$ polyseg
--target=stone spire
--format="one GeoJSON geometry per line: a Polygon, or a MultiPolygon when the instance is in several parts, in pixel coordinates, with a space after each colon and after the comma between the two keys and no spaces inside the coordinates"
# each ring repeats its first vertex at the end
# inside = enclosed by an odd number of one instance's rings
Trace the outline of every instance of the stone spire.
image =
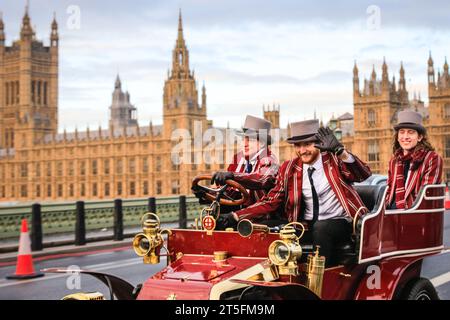
{"type": "Polygon", "coordinates": [[[371,77],[372,82],[375,82],[376,80],[376,76],[375,67],[373,64],[373,67],[371,77]]]}
{"type": "Polygon", "coordinates": [[[183,35],[183,31],[181,9],[179,14],[178,31],[178,35],[175,47],[173,51],[172,72],[172,78],[174,77],[180,79],[185,79],[190,77],[189,60],[189,53],[187,49],[183,35]]]}
{"type": "Polygon", "coordinates": [[[119,75],[120,74],[117,74],[115,82],[115,89],[120,89],[121,91],[121,81],[119,75]]]}
{"type": "Polygon", "coordinates": [[[401,91],[405,91],[406,89],[405,73],[403,65],[403,62],[401,62],[400,72],[399,89],[401,91]]]}
{"type": "Polygon", "coordinates": [[[447,57],[445,57],[444,70],[444,74],[448,75],[449,73],[449,67],[447,61],[447,57]]]}
{"type": "Polygon", "coordinates": [[[118,128],[133,126],[137,125],[136,112],[136,107],[130,103],[130,96],[128,92],[122,92],[122,86],[121,81],[119,75],[116,75],[115,86],[112,96],[112,103],[110,107],[110,127],[112,126],[118,128]]]}
{"type": "Polygon", "coordinates": [[[205,82],[203,82],[202,91],[202,108],[205,108],[206,106],[206,91],[205,82]]]}
{"type": "Polygon", "coordinates": [[[356,59],[354,63],[353,74],[353,89],[354,95],[359,95],[359,71],[357,66],[356,59]]]}
{"type": "Polygon", "coordinates": [[[431,53],[431,49],[429,52],[428,66],[434,67],[433,66],[434,62],[433,61],[431,53]]]}
{"type": "Polygon", "coordinates": [[[58,25],[56,19],[56,14],[54,11],[54,15],[53,20],[51,26],[51,34],[50,38],[51,42],[51,46],[58,46],[59,39],[58,30],[58,25]]]}
{"type": "Polygon", "coordinates": [[[387,89],[388,87],[389,82],[388,75],[388,68],[386,63],[385,58],[383,58],[382,73],[382,84],[383,88],[387,89]]]}
{"type": "Polygon", "coordinates": [[[183,34],[182,16],[181,9],[179,11],[178,31],[177,43],[177,47],[181,48],[185,47],[185,42],[183,34]]]}
{"type": "Polygon", "coordinates": [[[25,13],[22,20],[22,25],[20,34],[21,36],[21,40],[31,40],[33,36],[33,30],[31,26],[31,21],[28,13],[29,7],[28,1],[27,4],[25,8],[25,13]]]}
{"type": "Polygon", "coordinates": [[[0,45],[4,45],[5,40],[4,25],[3,18],[3,14],[0,10],[0,45]]]}
{"type": "Polygon", "coordinates": [[[371,78],[369,82],[369,95],[375,95],[376,78],[376,74],[374,64],[373,66],[372,72],[371,74],[371,78]]]}

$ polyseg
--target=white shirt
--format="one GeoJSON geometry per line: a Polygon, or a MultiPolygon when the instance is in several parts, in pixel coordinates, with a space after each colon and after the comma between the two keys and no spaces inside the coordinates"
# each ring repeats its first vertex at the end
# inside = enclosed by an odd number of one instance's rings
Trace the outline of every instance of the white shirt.
{"type": "Polygon", "coordinates": [[[235,172],[240,172],[242,168],[242,165],[244,168],[244,173],[246,168],[249,161],[252,166],[252,171],[250,172],[254,172],[255,170],[255,166],[258,159],[258,156],[263,152],[265,148],[261,148],[257,153],[256,152],[248,162],[243,155],[239,161],[238,165],[236,168],[235,172]]]}
{"type": "MultiPolygon", "coordinates": [[[[305,210],[304,214],[305,220],[313,220],[313,200],[310,181],[308,175],[308,168],[312,166],[315,169],[312,174],[312,178],[319,201],[319,211],[318,220],[337,219],[344,218],[349,221],[352,219],[345,214],[345,210],[340,203],[333,190],[325,174],[321,154],[320,154],[316,161],[313,165],[303,163],[302,191],[302,195],[305,205],[305,210]]],[[[355,160],[353,156],[349,154],[349,158],[344,162],[349,163],[353,163],[355,160]]]]}

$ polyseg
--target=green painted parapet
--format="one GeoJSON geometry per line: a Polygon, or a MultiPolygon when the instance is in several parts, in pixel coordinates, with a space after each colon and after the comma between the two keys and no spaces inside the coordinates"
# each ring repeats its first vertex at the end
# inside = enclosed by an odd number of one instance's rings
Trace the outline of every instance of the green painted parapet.
{"type": "MultiPolygon", "coordinates": [[[[41,207],[42,227],[43,235],[48,235],[71,232],[75,231],[75,202],[69,203],[42,203],[41,207]]],[[[0,207],[0,240],[14,237],[18,237],[20,232],[21,220],[25,218],[30,222],[32,217],[31,212],[31,203],[26,205],[19,205],[7,207],[0,207]]],[[[85,222],[87,231],[99,230],[105,228],[111,229],[113,226],[113,218],[114,200],[109,200],[105,201],[85,201],[85,222]]],[[[140,220],[144,213],[148,211],[148,198],[143,199],[131,199],[123,200],[122,204],[123,210],[123,222],[125,227],[140,226],[140,220]]],[[[156,199],[157,212],[162,222],[178,222],[179,210],[179,196],[175,197],[162,197],[156,199]]],[[[197,217],[202,208],[195,197],[186,197],[187,216],[189,221],[197,217]]]]}

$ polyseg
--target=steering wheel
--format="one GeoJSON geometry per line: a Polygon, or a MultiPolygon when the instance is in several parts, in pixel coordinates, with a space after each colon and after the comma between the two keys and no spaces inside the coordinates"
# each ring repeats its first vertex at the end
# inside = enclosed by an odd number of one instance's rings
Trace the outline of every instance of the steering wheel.
{"type": "Polygon", "coordinates": [[[225,185],[218,188],[211,188],[197,184],[201,181],[206,180],[210,181],[213,175],[199,175],[194,178],[192,184],[192,189],[202,190],[205,191],[205,198],[211,201],[218,201],[221,205],[230,206],[236,206],[240,205],[244,203],[249,199],[249,195],[246,189],[242,185],[235,181],[230,179],[225,181],[225,185]],[[241,195],[241,199],[233,199],[227,196],[224,192],[229,188],[227,187],[232,187],[238,190],[241,195]],[[228,197],[230,199],[223,199],[222,196],[228,197]],[[216,196],[211,193],[217,194],[216,196]]]}

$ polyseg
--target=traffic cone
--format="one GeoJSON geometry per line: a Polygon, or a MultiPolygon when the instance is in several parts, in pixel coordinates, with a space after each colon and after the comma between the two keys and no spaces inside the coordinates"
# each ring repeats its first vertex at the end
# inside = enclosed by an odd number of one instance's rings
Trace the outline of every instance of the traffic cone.
{"type": "Polygon", "coordinates": [[[445,197],[446,195],[445,202],[445,208],[446,210],[450,209],[450,196],[449,187],[446,187],[446,192],[445,197]]]}
{"type": "Polygon", "coordinates": [[[43,276],[43,273],[36,273],[34,270],[31,252],[31,243],[28,231],[27,223],[27,219],[22,219],[21,231],[19,243],[19,249],[18,254],[15,274],[5,277],[8,279],[29,279],[43,276]]]}

